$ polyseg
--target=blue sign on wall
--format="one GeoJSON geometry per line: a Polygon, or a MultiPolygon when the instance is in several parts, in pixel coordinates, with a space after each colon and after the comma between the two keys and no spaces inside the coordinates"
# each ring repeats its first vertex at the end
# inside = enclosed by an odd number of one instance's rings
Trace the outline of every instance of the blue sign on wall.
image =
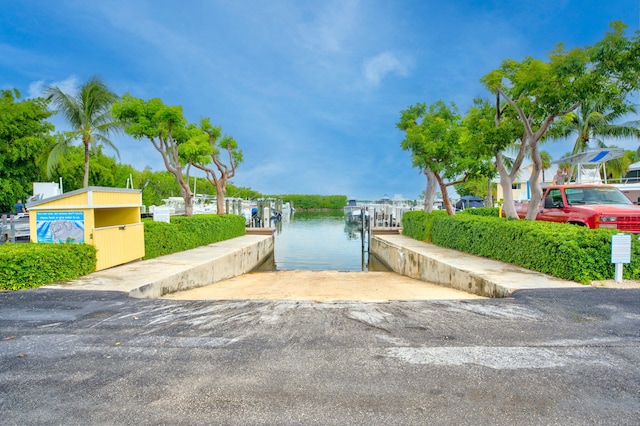
{"type": "Polygon", "coordinates": [[[42,243],[75,242],[84,242],[84,212],[36,212],[37,242],[42,243]]]}

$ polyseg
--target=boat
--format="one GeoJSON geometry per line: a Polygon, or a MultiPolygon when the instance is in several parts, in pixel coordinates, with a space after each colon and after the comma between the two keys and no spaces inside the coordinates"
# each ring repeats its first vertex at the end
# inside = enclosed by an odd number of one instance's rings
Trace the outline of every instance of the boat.
{"type": "Polygon", "coordinates": [[[618,182],[611,182],[610,185],[617,188],[635,204],[640,204],[640,162],[637,162],[630,165],[628,171],[622,179],[618,182]]]}
{"type": "Polygon", "coordinates": [[[29,212],[7,216],[8,215],[3,215],[0,219],[0,243],[11,242],[15,242],[19,240],[30,241],[30,229],[29,212]]]}
{"type": "Polygon", "coordinates": [[[372,227],[400,227],[403,213],[412,209],[411,203],[403,198],[400,194],[396,194],[392,200],[386,195],[380,199],[374,202],[349,200],[347,206],[344,207],[345,216],[345,220],[360,223],[364,220],[373,220],[372,227]]]}
{"type": "Polygon", "coordinates": [[[553,162],[557,164],[570,164],[572,167],[569,183],[592,183],[609,185],[618,188],[633,204],[640,204],[640,161],[630,165],[627,173],[623,178],[614,180],[607,178],[606,167],[605,162],[618,158],[624,155],[624,150],[619,148],[600,148],[598,149],[591,149],[581,153],[575,154],[565,157],[553,162]]]}

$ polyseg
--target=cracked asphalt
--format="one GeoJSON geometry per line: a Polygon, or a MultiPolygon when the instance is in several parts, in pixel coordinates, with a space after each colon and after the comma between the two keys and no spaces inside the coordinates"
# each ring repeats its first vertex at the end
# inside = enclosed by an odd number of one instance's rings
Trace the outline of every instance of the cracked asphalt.
{"type": "Polygon", "coordinates": [[[44,425],[237,424],[332,424],[582,425],[636,425],[640,418],[640,290],[587,287],[577,289],[520,291],[506,299],[364,302],[263,301],[249,300],[201,301],[132,299],[115,292],[43,289],[0,293],[0,423],[8,425],[40,424],[44,425]]]}

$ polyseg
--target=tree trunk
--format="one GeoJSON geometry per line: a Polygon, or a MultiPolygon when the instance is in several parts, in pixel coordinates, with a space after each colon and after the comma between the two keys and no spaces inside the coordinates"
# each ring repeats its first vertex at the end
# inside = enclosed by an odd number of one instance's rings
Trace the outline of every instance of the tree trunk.
{"type": "Polygon", "coordinates": [[[448,215],[455,215],[455,211],[451,203],[450,199],[448,195],[447,187],[448,185],[444,183],[439,175],[435,173],[433,173],[433,174],[437,181],[440,187],[440,189],[442,193],[443,199],[443,203],[447,212],[448,215]]]}
{"type": "Polygon", "coordinates": [[[89,141],[83,141],[84,143],[84,171],[83,184],[83,188],[88,188],[89,184],[89,164],[90,158],[89,141]]]}
{"type": "Polygon", "coordinates": [[[427,179],[427,184],[425,192],[424,211],[428,213],[432,211],[435,200],[437,189],[438,183],[433,172],[427,168],[423,171],[427,179]]]}
{"type": "Polygon", "coordinates": [[[449,196],[448,197],[447,186],[442,184],[441,185],[441,189],[443,196],[443,202],[448,215],[455,215],[455,211],[451,203],[449,196]]]}
{"type": "Polygon", "coordinates": [[[540,173],[542,166],[542,162],[539,150],[536,142],[529,142],[530,152],[533,164],[531,175],[529,180],[531,195],[526,217],[527,220],[535,220],[538,213],[540,202],[542,198],[542,189],[539,181],[540,173]]]}
{"type": "Polygon", "coordinates": [[[187,184],[185,188],[181,186],[183,194],[182,195],[185,201],[185,216],[193,216],[193,202],[194,196],[192,192],[190,190],[188,185],[187,184]]]}
{"type": "Polygon", "coordinates": [[[216,196],[217,206],[217,214],[220,215],[226,214],[225,213],[224,201],[226,193],[226,180],[220,178],[215,182],[217,194],[216,196]]]}
{"type": "Polygon", "coordinates": [[[503,192],[503,207],[502,209],[506,217],[517,219],[519,218],[515,209],[512,186],[512,180],[510,175],[505,168],[501,153],[499,151],[496,155],[496,160],[495,164],[500,176],[500,182],[503,192]]]}
{"type": "Polygon", "coordinates": [[[193,204],[194,194],[192,193],[187,180],[186,181],[180,170],[180,173],[176,175],[179,185],[182,196],[185,202],[185,216],[193,216],[193,204]]]}
{"type": "Polygon", "coordinates": [[[487,207],[493,207],[493,190],[492,179],[488,177],[487,199],[487,207]]]}

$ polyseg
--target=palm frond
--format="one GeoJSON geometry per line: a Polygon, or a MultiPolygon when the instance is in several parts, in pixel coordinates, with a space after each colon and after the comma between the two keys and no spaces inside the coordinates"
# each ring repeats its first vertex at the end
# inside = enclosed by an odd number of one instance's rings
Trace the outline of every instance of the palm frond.
{"type": "MultiPolygon", "coordinates": [[[[110,113],[111,105],[119,98],[116,94],[110,91],[104,83],[96,77],[92,77],[80,87],[78,93],[75,97],[65,93],[57,86],[47,88],[46,92],[55,106],[59,109],[72,129],[74,136],[80,138],[85,146],[85,152],[89,151],[94,152],[100,143],[105,144],[114,150],[119,158],[119,152],[113,143],[108,138],[109,134],[118,131],[120,127],[119,123],[115,123],[110,113]]],[[[49,160],[54,164],[60,154],[63,145],[67,145],[72,138],[68,138],[67,143],[53,146],[49,160]]],[[[88,187],[89,165],[88,160],[85,164],[85,178],[84,185],[88,187]]]]}
{"type": "Polygon", "coordinates": [[[70,144],[73,140],[75,134],[71,132],[66,133],[60,134],[55,135],[56,140],[51,149],[47,158],[46,167],[46,173],[48,178],[50,178],[52,174],[54,169],[66,155],[69,149],[70,144]]]}

